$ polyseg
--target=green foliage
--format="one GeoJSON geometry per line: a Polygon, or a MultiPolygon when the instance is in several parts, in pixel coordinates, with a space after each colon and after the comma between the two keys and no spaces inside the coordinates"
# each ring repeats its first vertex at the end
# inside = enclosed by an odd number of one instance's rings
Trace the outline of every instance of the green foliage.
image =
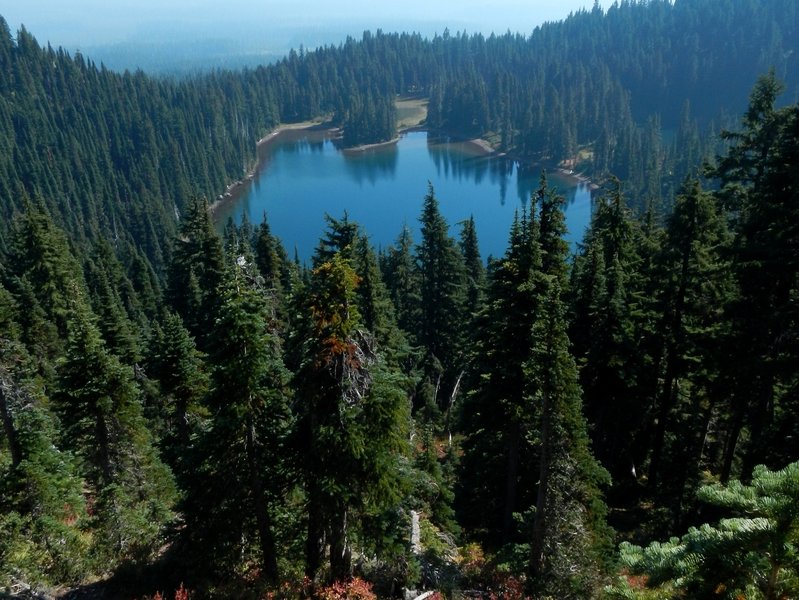
{"type": "MultiPolygon", "coordinates": [[[[200,429],[195,451],[200,462],[198,468],[202,478],[184,476],[190,495],[185,504],[192,545],[204,547],[202,561],[218,568],[229,569],[251,558],[257,563],[265,580],[274,583],[278,577],[278,548],[273,521],[275,512],[283,502],[282,492],[288,479],[285,445],[292,423],[288,407],[288,374],[282,362],[280,342],[269,321],[269,300],[258,284],[253,266],[241,260],[230,266],[223,285],[211,339],[214,370],[207,404],[211,415],[209,427],[200,429]]],[[[183,410],[189,409],[188,398],[183,399],[183,410]]],[[[197,368],[191,361],[185,366],[197,368]]]]}
{"type": "Polygon", "coordinates": [[[133,378],[133,369],[124,366],[108,351],[86,306],[79,297],[75,300],[74,312],[69,321],[66,354],[59,366],[58,386],[53,401],[63,424],[66,444],[80,460],[81,472],[88,482],[94,505],[93,525],[98,533],[95,543],[99,562],[111,564],[122,558],[137,560],[150,557],[162,541],[163,528],[172,518],[171,508],[177,494],[171,472],[159,459],[142,413],[138,388],[133,378]]]}
{"type": "Polygon", "coordinates": [[[19,343],[0,338],[0,412],[3,422],[3,430],[8,443],[8,454],[0,447],[0,544],[0,577],[5,581],[19,581],[46,585],[57,582],[78,583],[92,566],[89,561],[90,537],[83,532],[88,520],[84,499],[81,493],[82,483],[72,456],[56,447],[52,442],[58,437],[56,421],[46,407],[46,401],[33,376],[34,366],[19,343]]]}
{"type": "Polygon", "coordinates": [[[167,297],[172,308],[182,317],[187,328],[199,342],[202,349],[207,347],[206,335],[211,330],[218,301],[218,288],[222,282],[223,266],[223,250],[219,236],[215,233],[209,212],[207,201],[196,198],[190,206],[187,214],[181,225],[180,234],[176,241],[168,271],[167,297]]]}
{"type": "MultiPolygon", "coordinates": [[[[751,485],[732,480],[728,485],[703,486],[697,493],[701,501],[724,509],[731,516],[720,520],[715,525],[707,524],[691,529],[681,538],[673,538],[665,543],[655,542],[644,549],[624,542],[621,547],[622,562],[632,573],[648,575],[647,586],[663,591],[665,597],[704,597],[770,599],[791,597],[799,593],[799,523],[796,508],[799,504],[799,463],[793,463],[778,471],[772,471],[761,465],[754,470],[751,485]]],[[[620,598],[650,597],[634,593],[628,583],[621,582],[608,591],[620,598]]]]}
{"type": "Polygon", "coordinates": [[[304,448],[303,467],[308,505],[309,520],[306,550],[306,574],[317,577],[325,542],[329,539],[331,575],[334,579],[349,576],[351,551],[347,538],[350,528],[357,534],[359,518],[364,514],[377,513],[398,503],[402,487],[398,459],[407,452],[408,405],[399,374],[385,361],[370,332],[362,330],[355,292],[360,280],[344,254],[349,245],[325,262],[318,254],[308,291],[307,311],[310,317],[303,335],[304,357],[296,378],[298,397],[302,399],[300,414],[304,448]]]}
{"type": "MultiPolygon", "coordinates": [[[[178,81],[111,72],[78,55],[39,46],[24,28],[14,37],[0,18],[0,484],[0,579],[37,585],[65,585],[105,575],[125,561],[150,562],[163,547],[168,567],[205,580],[208,595],[258,595],[284,575],[346,580],[354,571],[369,575],[386,595],[420,578],[452,589],[459,580],[454,534],[481,540],[497,558],[465,560],[460,569],[488,594],[522,597],[521,581],[539,596],[591,598],[602,576],[608,541],[601,487],[608,482],[588,443],[616,477],[614,517],[640,540],[650,535],[656,515],[669,514],[667,529],[683,531],[701,517],[692,493],[701,478],[754,474],[752,483],[703,488],[699,496],[727,517],[645,550],[624,545],[624,559],[647,571],[608,591],[624,597],[796,596],[795,465],[774,473],[754,464],[783,465],[797,459],[797,216],[798,106],[778,107],[781,86],[772,73],[757,82],[739,132],[722,134],[727,145],[711,171],[719,190],[686,177],[715,143],[706,139],[720,106],[743,108],[743,89],[768,65],[795,78],[796,2],[735,0],[657,1],[596,6],[522,36],[370,34],[243,72],[219,72],[178,81]],[[278,123],[332,114],[348,145],[393,138],[395,95],[410,91],[429,97],[428,125],[454,134],[489,137],[523,161],[558,164],[623,178],[601,199],[569,280],[561,198],[545,182],[512,228],[507,253],[484,272],[471,219],[453,241],[430,187],[421,218],[422,236],[415,250],[407,228],[379,259],[356,223],[331,217],[310,272],[290,263],[266,223],[229,225],[221,245],[207,201],[254,168],[255,142],[278,123]],[[412,556],[407,539],[410,510],[420,511],[426,556],[412,556]],[[627,205],[652,208],[638,223],[627,205]],[[178,494],[183,521],[171,529],[178,494]],[[176,472],[179,491],[156,449],[176,472]]],[[[369,595],[359,581],[321,589],[332,596],[369,595]]],[[[310,595],[310,581],[291,593],[310,595]]]]}

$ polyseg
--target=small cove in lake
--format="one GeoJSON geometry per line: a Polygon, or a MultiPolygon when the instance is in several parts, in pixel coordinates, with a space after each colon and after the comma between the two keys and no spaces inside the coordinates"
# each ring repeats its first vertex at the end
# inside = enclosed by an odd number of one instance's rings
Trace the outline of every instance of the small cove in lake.
{"type": "MultiPolygon", "coordinates": [[[[433,185],[442,215],[451,226],[451,236],[459,236],[459,223],[474,215],[482,257],[501,257],[505,251],[514,214],[529,203],[531,194],[538,188],[540,173],[521,170],[516,162],[501,156],[487,155],[473,144],[435,139],[424,130],[404,133],[397,143],[352,153],[338,150],[329,132],[309,130],[286,130],[261,148],[260,168],[240,199],[221,205],[214,213],[220,231],[230,216],[239,224],[243,213],[256,225],[266,216],[273,234],[280,238],[291,257],[296,250],[301,261],[310,259],[326,227],[324,214],[340,219],[346,211],[349,219],[361,225],[375,248],[384,248],[394,243],[404,224],[408,225],[417,244],[420,239],[418,220],[429,182],[433,185]]],[[[548,183],[566,198],[567,239],[572,246],[582,238],[591,216],[591,192],[588,184],[550,173],[548,183]]]]}

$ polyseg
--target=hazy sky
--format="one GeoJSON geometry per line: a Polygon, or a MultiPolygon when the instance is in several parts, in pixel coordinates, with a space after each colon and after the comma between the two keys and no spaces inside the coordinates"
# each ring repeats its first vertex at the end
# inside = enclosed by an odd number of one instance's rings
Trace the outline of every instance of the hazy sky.
{"type": "Polygon", "coordinates": [[[448,28],[452,31],[485,32],[519,31],[528,33],[541,22],[564,19],[571,11],[593,6],[593,0],[249,0],[0,0],[0,14],[7,20],[13,35],[22,23],[39,41],[72,50],[91,45],[133,41],[151,43],[208,37],[220,39],[236,36],[263,35],[265,45],[272,34],[292,32],[291,44],[305,43],[310,46],[325,40],[325,31],[340,35],[344,30],[358,37],[364,29],[392,31],[412,29],[427,34],[448,28]]]}

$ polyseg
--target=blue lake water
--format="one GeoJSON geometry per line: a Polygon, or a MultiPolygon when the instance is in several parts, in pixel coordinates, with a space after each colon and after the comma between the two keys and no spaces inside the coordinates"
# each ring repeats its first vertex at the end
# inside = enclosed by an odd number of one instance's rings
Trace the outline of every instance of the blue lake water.
{"type": "MultiPolygon", "coordinates": [[[[325,228],[324,214],[340,219],[346,211],[350,220],[360,224],[376,248],[384,248],[394,243],[405,223],[410,227],[415,243],[420,239],[418,220],[429,182],[433,185],[442,213],[450,225],[452,236],[459,236],[460,223],[473,215],[483,258],[504,254],[514,214],[528,204],[532,192],[538,188],[540,172],[523,172],[514,162],[501,157],[486,156],[470,144],[434,140],[427,132],[408,132],[396,144],[353,154],[341,152],[325,132],[303,131],[286,131],[263,149],[262,166],[249,188],[239,200],[221,208],[216,215],[220,227],[231,215],[237,223],[245,211],[253,224],[259,224],[266,213],[272,232],[281,239],[291,257],[295,250],[303,262],[310,259],[325,228]]],[[[566,216],[568,238],[572,245],[581,240],[591,216],[591,194],[588,186],[549,173],[548,180],[567,200],[566,216]]]]}

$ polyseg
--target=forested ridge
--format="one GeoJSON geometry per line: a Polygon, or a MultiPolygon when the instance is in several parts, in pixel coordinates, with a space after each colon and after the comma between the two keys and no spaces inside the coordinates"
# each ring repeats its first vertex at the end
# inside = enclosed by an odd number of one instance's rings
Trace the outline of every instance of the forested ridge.
{"type": "Polygon", "coordinates": [[[799,594],[797,555],[799,296],[799,107],[797,95],[797,6],[788,1],[625,2],[578,13],[525,36],[366,34],[335,47],[296,51],[275,65],[175,80],[108,71],[87,58],[40,46],[26,30],[0,35],[0,550],[0,593],[124,597],[350,598],[401,597],[404,589],[428,589],[453,598],[468,594],[489,598],[789,598],[799,594]],[[419,240],[399,224],[396,244],[376,252],[363,229],[345,216],[329,216],[310,265],[291,260],[267,223],[231,222],[217,236],[208,203],[256,166],[256,141],[281,123],[322,118],[341,128],[346,146],[393,138],[397,94],[429,98],[428,127],[453,134],[485,137],[532,169],[579,157],[581,170],[606,181],[583,241],[571,257],[564,236],[563,202],[542,173],[539,188],[513,222],[504,256],[484,263],[471,219],[453,236],[431,185],[424,199],[419,240]]]}

